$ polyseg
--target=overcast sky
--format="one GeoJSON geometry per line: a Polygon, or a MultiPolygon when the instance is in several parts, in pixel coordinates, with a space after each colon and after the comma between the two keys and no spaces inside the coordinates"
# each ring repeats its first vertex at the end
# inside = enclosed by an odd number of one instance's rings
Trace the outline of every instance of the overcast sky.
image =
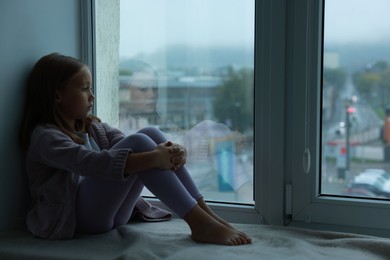
{"type": "Polygon", "coordinates": [[[150,52],[162,46],[170,44],[183,44],[195,46],[225,45],[226,46],[244,46],[253,47],[253,42],[254,28],[253,24],[254,16],[254,0],[207,0],[121,0],[121,44],[120,48],[121,56],[129,56],[140,51],[150,52]]]}
{"type": "Polygon", "coordinates": [[[357,42],[362,43],[373,43],[384,40],[389,41],[389,47],[390,45],[390,0],[326,0],[325,13],[325,39],[330,43],[353,43],[357,42]]]}
{"type": "MultiPolygon", "coordinates": [[[[217,46],[221,45],[228,46],[243,46],[251,49],[253,45],[254,24],[254,0],[121,0],[121,41],[120,52],[122,57],[129,57],[140,52],[152,52],[163,46],[175,44],[184,44],[194,46],[217,46]]],[[[390,40],[390,0],[326,0],[325,17],[325,38],[327,43],[339,43],[374,42],[382,40],[390,40]]]]}

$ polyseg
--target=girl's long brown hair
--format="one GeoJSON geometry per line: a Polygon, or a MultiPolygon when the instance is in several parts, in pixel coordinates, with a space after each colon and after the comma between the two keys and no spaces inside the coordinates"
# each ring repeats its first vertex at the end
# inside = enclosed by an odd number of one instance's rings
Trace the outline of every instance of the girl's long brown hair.
{"type": "MultiPolygon", "coordinates": [[[[77,143],[82,144],[84,142],[62,118],[55,101],[57,90],[65,86],[69,79],[76,74],[88,66],[77,59],[72,57],[62,55],[58,53],[52,53],[41,58],[34,66],[27,83],[26,100],[23,120],[22,121],[19,137],[22,148],[26,150],[30,143],[32,132],[37,125],[42,125],[51,124],[57,126],[60,130],[66,134],[77,143]]],[[[97,117],[90,115],[84,119],[76,121],[76,131],[90,132],[90,125],[92,121],[100,121],[97,117]]]]}

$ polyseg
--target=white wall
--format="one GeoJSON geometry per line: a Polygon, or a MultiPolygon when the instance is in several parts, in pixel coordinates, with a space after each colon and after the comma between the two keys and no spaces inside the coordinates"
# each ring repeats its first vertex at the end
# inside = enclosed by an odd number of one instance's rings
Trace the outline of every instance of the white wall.
{"type": "Polygon", "coordinates": [[[26,199],[27,189],[23,158],[20,150],[17,145],[17,133],[20,122],[24,99],[24,89],[27,76],[33,65],[40,57],[52,52],[58,52],[80,58],[81,54],[81,5],[79,0],[36,0],[32,1],[20,0],[0,0],[0,118],[1,122],[0,133],[0,231],[9,228],[23,220],[27,203],[26,199]]]}

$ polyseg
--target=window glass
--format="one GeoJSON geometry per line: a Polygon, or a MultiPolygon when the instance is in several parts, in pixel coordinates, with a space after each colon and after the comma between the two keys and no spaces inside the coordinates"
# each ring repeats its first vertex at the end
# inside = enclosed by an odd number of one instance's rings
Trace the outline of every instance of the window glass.
{"type": "Polygon", "coordinates": [[[208,200],[241,203],[253,203],[253,112],[254,44],[254,0],[186,0],[120,0],[119,94],[119,128],[127,134],[131,134],[146,126],[158,127],[165,132],[172,141],[182,144],[188,149],[187,167],[197,185],[208,200]]]}
{"type": "Polygon", "coordinates": [[[322,127],[321,140],[322,144],[321,159],[321,193],[326,194],[368,198],[385,199],[390,199],[390,47],[390,20],[387,16],[390,9],[390,2],[386,0],[325,0],[324,5],[323,69],[322,88],[322,127]]]}

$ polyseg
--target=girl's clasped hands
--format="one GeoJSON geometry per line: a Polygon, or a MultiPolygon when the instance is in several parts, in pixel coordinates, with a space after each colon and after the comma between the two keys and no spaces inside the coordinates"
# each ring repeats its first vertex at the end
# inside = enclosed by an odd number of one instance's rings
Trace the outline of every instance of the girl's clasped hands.
{"type": "Polygon", "coordinates": [[[174,170],[175,171],[182,167],[186,162],[187,154],[187,152],[185,148],[178,144],[170,142],[172,141],[167,141],[163,143],[158,145],[157,144],[156,150],[160,153],[158,165],[159,165],[159,168],[166,169],[174,170]]]}

